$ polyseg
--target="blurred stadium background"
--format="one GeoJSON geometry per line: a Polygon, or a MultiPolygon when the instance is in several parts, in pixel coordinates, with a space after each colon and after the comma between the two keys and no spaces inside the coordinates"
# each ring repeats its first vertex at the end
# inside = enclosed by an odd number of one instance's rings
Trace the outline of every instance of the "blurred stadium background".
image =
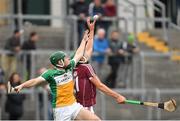
{"type": "MultiPolygon", "coordinates": [[[[117,12],[115,16],[108,17],[105,14],[99,22],[111,22],[107,29],[107,39],[113,29],[120,30],[123,37],[123,41],[127,41],[129,34],[133,35],[135,42],[140,50],[138,54],[132,55],[132,60],[133,61],[121,64],[124,68],[119,68],[117,80],[114,90],[124,95],[128,98],[146,101],[165,101],[171,98],[177,99],[177,104],[180,104],[180,39],[180,0],[115,0],[117,12]],[[123,86],[119,79],[123,79],[123,86]]],[[[77,48],[80,34],[78,32],[78,24],[79,16],[73,15],[74,11],[71,6],[77,0],[0,0],[0,66],[3,71],[3,57],[11,52],[4,49],[5,44],[7,39],[12,36],[13,32],[17,28],[24,31],[20,38],[21,42],[22,43],[29,38],[29,34],[35,31],[39,36],[39,41],[37,41],[37,48],[38,49],[26,52],[22,51],[15,55],[17,61],[17,68],[16,70],[24,82],[28,77],[27,74],[26,66],[28,63],[27,56],[21,56],[27,53],[31,55],[30,58],[31,62],[30,75],[31,78],[38,76],[38,70],[43,67],[49,68],[50,66],[48,58],[51,52],[58,50],[63,50],[69,53],[77,48]]],[[[167,120],[180,119],[180,108],[175,112],[169,113],[162,110],[146,107],[130,105],[117,105],[115,101],[98,91],[97,100],[97,104],[95,107],[96,114],[105,120],[167,120]]],[[[48,93],[42,86],[23,91],[22,94],[26,96],[23,105],[23,114],[21,119],[28,120],[48,119],[48,111],[49,106],[48,93]]],[[[6,73],[5,73],[1,82],[0,101],[0,119],[4,120],[8,119],[8,114],[5,110],[7,99],[3,85],[7,83],[8,78],[6,73]]],[[[105,80],[110,70],[108,63],[108,56],[106,56],[104,67],[97,72],[102,72],[101,79],[105,80]]],[[[92,0],[84,0],[88,4],[94,1],[92,0]]],[[[102,4],[106,2],[106,0],[102,0],[102,4]]]]}

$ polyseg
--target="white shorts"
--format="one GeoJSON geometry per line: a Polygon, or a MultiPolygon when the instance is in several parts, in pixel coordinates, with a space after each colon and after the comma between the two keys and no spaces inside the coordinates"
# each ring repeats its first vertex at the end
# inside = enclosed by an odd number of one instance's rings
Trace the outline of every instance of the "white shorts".
{"type": "Polygon", "coordinates": [[[93,106],[89,106],[91,107],[83,107],[86,109],[92,112],[93,114],[94,112],[93,106]]]}
{"type": "Polygon", "coordinates": [[[55,121],[69,121],[74,120],[80,111],[83,107],[83,106],[76,102],[72,104],[73,105],[61,107],[57,108],[55,108],[53,112],[54,118],[55,121]]]}

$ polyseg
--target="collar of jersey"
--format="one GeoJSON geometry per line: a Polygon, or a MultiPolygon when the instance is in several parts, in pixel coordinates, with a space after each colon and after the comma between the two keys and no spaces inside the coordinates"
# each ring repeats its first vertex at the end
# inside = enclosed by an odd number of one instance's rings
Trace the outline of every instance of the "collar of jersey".
{"type": "Polygon", "coordinates": [[[67,72],[64,70],[66,69],[60,69],[56,67],[54,69],[61,71],[67,72]]]}

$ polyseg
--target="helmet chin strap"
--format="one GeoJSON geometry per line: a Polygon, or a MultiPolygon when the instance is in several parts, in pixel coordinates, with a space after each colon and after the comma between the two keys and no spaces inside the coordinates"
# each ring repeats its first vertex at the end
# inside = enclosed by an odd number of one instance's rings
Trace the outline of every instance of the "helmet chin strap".
{"type": "Polygon", "coordinates": [[[62,65],[57,64],[55,65],[61,68],[63,68],[65,65],[63,60],[61,58],[60,62],[61,60],[62,65]]]}

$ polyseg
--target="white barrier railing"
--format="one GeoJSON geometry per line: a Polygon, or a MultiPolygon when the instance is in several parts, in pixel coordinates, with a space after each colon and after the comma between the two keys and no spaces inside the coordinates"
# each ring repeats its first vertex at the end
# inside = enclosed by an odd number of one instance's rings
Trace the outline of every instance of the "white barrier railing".
{"type": "MultiPolygon", "coordinates": [[[[141,85],[140,88],[144,89],[146,88],[145,84],[146,86],[146,79],[145,75],[146,77],[145,73],[147,70],[146,66],[145,68],[147,62],[148,61],[144,59],[147,57],[150,57],[154,59],[159,58],[167,58],[167,59],[163,61],[168,61],[173,63],[174,62],[170,60],[170,58],[173,54],[173,52],[163,53],[148,52],[140,52],[139,56],[140,60],[140,72],[141,76],[140,81],[141,85]]],[[[136,79],[132,79],[136,81],[133,83],[135,84],[139,83],[137,82],[138,80],[136,79]]],[[[137,88],[139,87],[136,85],[134,85],[136,89],[137,88]]],[[[180,55],[180,53],[176,53],[176,55],[180,55]]],[[[136,64],[135,62],[134,64],[136,64]]],[[[136,68],[135,70],[137,70],[136,68]]]]}
{"type": "MultiPolygon", "coordinates": [[[[155,58],[153,59],[167,57],[167,59],[163,61],[167,61],[169,57],[169,61],[170,61],[170,57],[174,54],[170,52],[168,53],[164,53],[146,52],[139,52],[141,53],[135,56],[134,56],[132,64],[132,74],[130,75],[132,79],[127,82],[128,85],[126,86],[129,88],[140,88],[145,89],[146,82],[145,71],[147,70],[146,66],[147,60],[145,60],[146,57],[150,57],[155,58]],[[140,78],[136,78],[138,74],[136,73],[139,72],[140,72],[140,78]],[[139,66],[138,64],[139,62],[139,66]]],[[[30,52],[23,51],[18,54],[17,53],[17,57],[21,57],[22,55],[31,54],[31,78],[35,77],[36,75],[37,69],[36,71],[37,62],[37,58],[35,57],[45,56],[47,59],[48,62],[48,58],[52,52],[56,51],[58,50],[37,50],[35,51],[28,51],[30,52]]],[[[26,56],[25,56],[21,64],[22,64],[19,68],[23,70],[27,63],[26,60],[26,56]]],[[[0,55],[4,55],[10,53],[9,51],[0,50],[0,55]]],[[[66,51],[64,52],[70,53],[74,52],[72,51],[66,51]]],[[[98,53],[94,53],[94,55],[98,55],[98,53]]],[[[23,72],[25,72],[24,70],[23,72]]],[[[24,73],[23,74],[24,76],[24,73]]]]}

